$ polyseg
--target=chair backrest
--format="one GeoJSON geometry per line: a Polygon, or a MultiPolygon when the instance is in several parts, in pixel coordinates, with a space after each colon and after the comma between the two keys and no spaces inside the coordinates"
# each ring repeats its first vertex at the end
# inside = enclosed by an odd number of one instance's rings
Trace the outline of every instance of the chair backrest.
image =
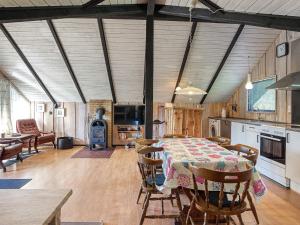
{"type": "Polygon", "coordinates": [[[41,135],[36,123],[37,122],[33,119],[24,119],[20,120],[17,120],[16,123],[16,129],[18,133],[25,134],[31,134],[39,136],[41,135]]]}
{"type": "Polygon", "coordinates": [[[216,137],[207,137],[206,139],[213,142],[217,143],[217,144],[222,146],[225,145],[229,145],[231,140],[228,138],[218,136],[216,137]]]}
{"type": "Polygon", "coordinates": [[[250,146],[245,145],[241,144],[236,144],[238,145],[232,145],[222,146],[225,148],[232,151],[236,151],[238,155],[240,155],[249,160],[254,164],[252,165],[256,165],[258,156],[259,154],[259,150],[250,146]]]}
{"type": "Polygon", "coordinates": [[[140,156],[138,160],[138,164],[140,172],[143,182],[143,186],[146,187],[151,187],[155,188],[156,174],[156,167],[162,166],[163,162],[161,159],[155,159],[149,158],[143,155],[140,156]]]}
{"type": "Polygon", "coordinates": [[[242,172],[228,172],[216,171],[203,168],[198,168],[194,166],[190,166],[189,169],[193,175],[193,180],[195,192],[196,202],[200,197],[198,191],[198,185],[197,187],[196,177],[200,177],[204,179],[205,191],[205,202],[207,209],[209,206],[209,196],[208,183],[209,181],[214,182],[220,183],[220,189],[218,201],[218,208],[221,209],[223,208],[224,198],[226,193],[224,193],[225,184],[235,184],[235,188],[232,194],[232,199],[230,209],[237,205],[236,204],[237,197],[239,196],[239,190],[242,184],[244,184],[244,188],[239,202],[238,204],[243,204],[245,200],[249,187],[252,176],[253,168],[247,170],[242,172]]]}
{"type": "Polygon", "coordinates": [[[178,134],[166,134],[162,137],[165,138],[186,138],[186,135],[178,134]]]}

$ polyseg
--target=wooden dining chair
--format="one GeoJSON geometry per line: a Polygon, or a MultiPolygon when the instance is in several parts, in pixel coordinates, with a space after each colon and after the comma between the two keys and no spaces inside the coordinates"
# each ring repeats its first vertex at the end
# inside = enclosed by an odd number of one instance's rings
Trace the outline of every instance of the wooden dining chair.
{"type": "Polygon", "coordinates": [[[230,145],[231,140],[228,138],[218,136],[216,137],[207,137],[206,139],[217,144],[221,146],[228,145],[230,145]]]}
{"type": "Polygon", "coordinates": [[[203,168],[198,168],[190,165],[189,170],[193,173],[194,193],[194,197],[187,215],[186,224],[190,222],[194,225],[194,222],[190,215],[192,211],[197,210],[204,213],[204,224],[206,225],[208,221],[208,216],[216,216],[216,224],[219,224],[220,216],[225,216],[227,225],[230,224],[230,217],[234,215],[238,217],[240,224],[244,225],[241,214],[249,210],[245,201],[251,181],[253,168],[247,170],[242,172],[225,172],[215,171],[203,168]],[[198,186],[196,182],[196,177],[202,177],[204,180],[205,192],[199,192],[198,186]],[[215,182],[220,184],[220,191],[209,191],[208,186],[209,182],[215,182]],[[230,192],[225,192],[225,184],[231,184],[235,186],[234,191],[229,193],[230,192]],[[240,194],[240,188],[244,188],[240,194]]]}
{"type": "Polygon", "coordinates": [[[256,165],[259,153],[259,150],[250,146],[245,145],[241,144],[236,144],[238,145],[224,145],[223,147],[231,151],[233,151],[245,158],[249,160],[253,163],[254,167],[256,165]]]}
{"type": "MultiPolygon", "coordinates": [[[[249,160],[253,163],[253,167],[254,166],[256,165],[259,154],[259,150],[254,148],[253,147],[241,144],[236,144],[238,145],[232,145],[222,146],[225,148],[231,151],[237,152],[237,154],[249,160]]],[[[254,204],[250,193],[248,191],[247,195],[247,199],[248,199],[251,210],[255,218],[257,224],[259,224],[259,220],[257,212],[254,204]]]]}
{"type": "MultiPolygon", "coordinates": [[[[140,159],[140,158],[144,156],[149,157],[153,159],[155,159],[157,158],[156,155],[158,152],[162,152],[164,149],[160,147],[159,148],[157,147],[146,146],[136,149],[136,151],[138,154],[138,164],[140,159]]],[[[140,187],[136,203],[138,204],[142,193],[146,193],[143,190],[143,182],[140,187]]],[[[162,173],[162,168],[158,166],[156,168],[156,172],[158,172],[162,173]]],[[[173,206],[173,201],[172,204],[173,206]]]]}
{"type": "Polygon", "coordinates": [[[185,224],[185,220],[182,217],[182,210],[181,203],[179,195],[178,190],[172,190],[173,195],[167,196],[158,190],[157,186],[162,186],[165,180],[164,173],[157,173],[155,169],[159,166],[162,166],[163,162],[161,159],[152,159],[144,156],[140,156],[138,162],[139,169],[143,180],[142,185],[143,190],[146,194],[146,199],[143,206],[143,210],[139,224],[142,225],[145,219],[145,218],[158,219],[176,218],[180,218],[183,225],[185,224]],[[179,214],[164,214],[164,200],[172,200],[177,200],[177,205],[179,210],[179,214]],[[157,200],[161,201],[161,206],[162,206],[160,215],[147,215],[147,211],[150,201],[157,201],[157,200]],[[155,193],[155,197],[151,197],[154,195],[155,193]]]}

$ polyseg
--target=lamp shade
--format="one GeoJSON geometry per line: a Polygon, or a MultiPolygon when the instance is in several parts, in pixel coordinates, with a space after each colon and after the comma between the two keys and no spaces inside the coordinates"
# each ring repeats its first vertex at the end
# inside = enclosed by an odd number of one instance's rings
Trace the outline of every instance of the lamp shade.
{"type": "Polygon", "coordinates": [[[201,89],[191,86],[187,86],[186,88],[182,88],[178,90],[176,90],[175,94],[180,95],[203,95],[207,94],[207,92],[201,89]]]}

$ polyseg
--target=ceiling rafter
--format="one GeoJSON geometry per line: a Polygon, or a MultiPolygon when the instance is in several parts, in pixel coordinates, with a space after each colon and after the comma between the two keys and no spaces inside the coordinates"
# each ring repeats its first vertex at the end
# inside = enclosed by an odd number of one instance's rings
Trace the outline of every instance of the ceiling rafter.
{"type": "Polygon", "coordinates": [[[102,19],[100,18],[98,18],[98,24],[100,35],[102,46],[104,56],[107,72],[108,77],[111,91],[113,102],[114,103],[116,103],[117,102],[116,97],[114,85],[113,81],[112,74],[109,57],[108,50],[106,42],[105,32],[102,19]]]}
{"type": "MultiPolygon", "coordinates": [[[[53,7],[49,6],[45,7],[14,7],[0,8],[0,23],[15,22],[52,19],[65,18],[100,18],[123,19],[141,19],[145,20],[147,15],[147,5],[143,4],[129,4],[127,5],[102,5],[84,9],[80,6],[67,6],[53,7]]],[[[225,13],[212,13],[210,9],[196,8],[192,10],[192,20],[196,22],[208,22],[221,23],[242,24],[270,28],[295,31],[300,31],[300,17],[263,14],[258,13],[254,14],[241,12],[223,11],[225,13]]],[[[153,16],[155,20],[184,21],[189,21],[189,8],[185,7],[164,5],[156,5],[155,7],[153,16]]]]}
{"type": "Polygon", "coordinates": [[[63,59],[68,70],[70,74],[74,84],[80,96],[83,103],[85,104],[87,103],[83,93],[77,79],[73,69],[70,63],[66,53],[59,37],[56,30],[54,25],[52,21],[51,20],[47,20],[47,23],[53,36],[57,46],[63,59]]]}
{"type": "Polygon", "coordinates": [[[0,28],[6,37],[13,47],[25,64],[30,72],[31,72],[33,76],[39,84],[51,101],[54,105],[55,108],[59,106],[58,105],[56,101],[41,79],[35,70],[22,51],[13,38],[9,32],[3,24],[0,24],[0,28]]]}
{"type": "Polygon", "coordinates": [[[192,41],[193,41],[194,36],[197,26],[197,22],[193,22],[190,33],[189,38],[187,42],[186,47],[183,58],[179,73],[178,77],[173,94],[172,98],[171,103],[174,103],[176,96],[175,91],[176,93],[176,89],[179,85],[181,81],[181,80],[185,67],[189,53],[192,41]]]}
{"type": "Polygon", "coordinates": [[[209,8],[213,13],[224,13],[223,7],[222,9],[219,5],[218,5],[210,0],[199,0],[202,4],[209,8]]]}
{"type": "Polygon", "coordinates": [[[82,8],[85,9],[96,6],[104,1],[105,0],[91,0],[87,2],[82,5],[82,8]]]}
{"type": "Polygon", "coordinates": [[[207,89],[206,90],[207,94],[203,96],[200,102],[200,104],[203,104],[210,91],[219,75],[229,56],[237,41],[244,28],[245,25],[243,24],[241,25],[240,25],[233,38],[224,56],[215,73],[207,89]]]}

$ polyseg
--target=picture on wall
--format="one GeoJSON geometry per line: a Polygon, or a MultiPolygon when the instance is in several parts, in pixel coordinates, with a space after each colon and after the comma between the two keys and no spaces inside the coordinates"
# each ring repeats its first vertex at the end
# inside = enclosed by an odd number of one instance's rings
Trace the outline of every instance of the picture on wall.
{"type": "Polygon", "coordinates": [[[36,105],[36,112],[40,112],[41,113],[45,112],[45,104],[40,103],[36,105]]]}
{"type": "Polygon", "coordinates": [[[64,117],[65,115],[65,109],[63,108],[59,108],[57,109],[56,110],[56,117],[64,117]]]}

